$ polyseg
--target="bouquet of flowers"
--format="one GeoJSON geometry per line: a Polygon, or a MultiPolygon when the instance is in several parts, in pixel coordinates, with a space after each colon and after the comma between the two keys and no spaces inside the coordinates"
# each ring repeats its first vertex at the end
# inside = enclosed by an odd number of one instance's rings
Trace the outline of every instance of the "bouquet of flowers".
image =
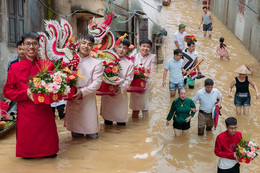
{"type": "Polygon", "coordinates": [[[36,103],[42,103],[49,104],[53,102],[56,102],[62,99],[62,97],[67,97],[71,98],[71,94],[75,93],[75,88],[77,80],[79,74],[76,73],[69,70],[67,67],[63,69],[60,69],[58,64],[55,69],[54,71],[48,71],[44,70],[40,72],[34,77],[30,77],[29,84],[28,82],[29,87],[33,94],[35,104],[36,103]]]}
{"type": "Polygon", "coordinates": [[[146,89],[146,84],[149,77],[150,71],[150,70],[145,68],[141,65],[140,67],[134,67],[134,79],[130,85],[127,91],[130,92],[144,92],[146,89]]]}
{"type": "Polygon", "coordinates": [[[249,139],[242,139],[238,144],[235,150],[236,150],[237,155],[239,159],[239,163],[240,162],[248,163],[258,156],[258,152],[259,148],[253,140],[250,139],[252,138],[247,138],[249,139]]]}
{"type": "Polygon", "coordinates": [[[193,35],[188,35],[184,37],[184,41],[187,42],[192,41],[197,42],[197,40],[195,36],[193,35]]]}
{"type": "Polygon", "coordinates": [[[140,79],[147,80],[148,78],[149,73],[150,75],[150,70],[143,67],[135,67],[134,70],[134,79],[140,79]]]}

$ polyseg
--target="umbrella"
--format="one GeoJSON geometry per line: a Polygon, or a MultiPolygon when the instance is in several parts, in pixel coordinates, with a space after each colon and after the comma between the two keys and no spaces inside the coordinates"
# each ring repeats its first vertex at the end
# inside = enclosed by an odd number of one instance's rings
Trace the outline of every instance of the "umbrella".
{"type": "Polygon", "coordinates": [[[221,107],[220,108],[218,104],[217,103],[219,102],[216,102],[215,107],[213,113],[214,127],[215,131],[218,124],[219,115],[221,115],[220,111],[221,107]]]}

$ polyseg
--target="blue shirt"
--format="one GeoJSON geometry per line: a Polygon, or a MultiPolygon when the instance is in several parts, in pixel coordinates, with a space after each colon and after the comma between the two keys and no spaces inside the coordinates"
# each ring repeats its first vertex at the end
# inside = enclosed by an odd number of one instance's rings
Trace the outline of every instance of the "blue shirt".
{"type": "Polygon", "coordinates": [[[207,93],[205,89],[205,88],[201,89],[195,94],[195,95],[192,100],[196,105],[196,103],[198,99],[200,104],[199,109],[207,113],[211,113],[217,100],[218,99],[222,98],[222,96],[220,92],[215,88],[214,87],[210,93],[207,93]]]}
{"type": "Polygon", "coordinates": [[[182,83],[184,79],[182,73],[182,69],[181,71],[183,64],[183,59],[177,60],[179,61],[174,60],[174,58],[170,58],[167,62],[165,66],[165,70],[166,69],[169,71],[170,77],[169,81],[176,84],[181,83],[182,83]]]}
{"type": "Polygon", "coordinates": [[[12,58],[11,58],[8,64],[8,72],[10,68],[13,63],[19,62],[19,58],[20,57],[16,56],[12,58]]]}

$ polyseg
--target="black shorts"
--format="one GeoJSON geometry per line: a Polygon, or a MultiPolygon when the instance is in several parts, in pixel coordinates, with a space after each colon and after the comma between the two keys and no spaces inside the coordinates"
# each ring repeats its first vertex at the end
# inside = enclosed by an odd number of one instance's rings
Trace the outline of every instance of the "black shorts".
{"type": "Polygon", "coordinates": [[[240,171],[239,166],[240,168],[240,164],[238,162],[235,166],[229,169],[220,169],[219,167],[217,173],[239,173],[240,171]]]}
{"type": "Polygon", "coordinates": [[[184,123],[179,123],[175,121],[174,120],[173,127],[174,129],[183,130],[188,130],[190,127],[190,120],[187,124],[186,122],[184,123]]]}
{"type": "Polygon", "coordinates": [[[203,31],[212,31],[212,23],[211,23],[207,25],[203,24],[203,31]]]}

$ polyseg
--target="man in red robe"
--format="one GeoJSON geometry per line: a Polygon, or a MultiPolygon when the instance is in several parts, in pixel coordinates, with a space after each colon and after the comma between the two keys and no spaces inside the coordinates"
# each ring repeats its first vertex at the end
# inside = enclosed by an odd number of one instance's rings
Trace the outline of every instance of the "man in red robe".
{"type": "Polygon", "coordinates": [[[59,149],[58,145],[59,145],[57,129],[54,117],[51,106],[46,104],[34,104],[33,99],[31,92],[28,88],[29,77],[32,76],[33,77],[39,72],[43,70],[43,63],[48,63],[49,65],[47,70],[51,70],[54,68],[53,64],[38,58],[37,55],[39,47],[39,35],[34,32],[27,32],[22,36],[22,40],[24,45],[26,57],[25,60],[16,63],[12,65],[8,72],[7,82],[4,87],[3,92],[5,97],[11,100],[17,101],[18,116],[17,117],[17,132],[16,155],[18,157],[28,158],[41,157],[55,157],[59,149]]]}
{"type": "Polygon", "coordinates": [[[235,148],[237,144],[241,141],[242,137],[242,133],[238,131],[236,131],[237,127],[237,122],[236,118],[232,117],[230,117],[225,120],[227,130],[218,135],[215,142],[215,148],[214,153],[219,157],[220,157],[218,164],[218,173],[239,173],[239,164],[238,159],[236,155],[235,148]]]}

